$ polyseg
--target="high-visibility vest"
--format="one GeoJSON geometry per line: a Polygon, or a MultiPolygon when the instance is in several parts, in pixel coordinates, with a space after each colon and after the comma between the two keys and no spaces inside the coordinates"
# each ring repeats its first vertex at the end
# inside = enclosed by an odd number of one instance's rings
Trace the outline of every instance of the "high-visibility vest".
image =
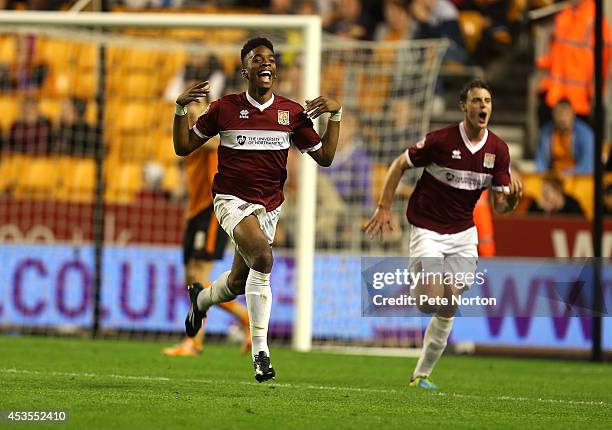
{"type": "Polygon", "coordinates": [[[491,206],[489,200],[489,191],[485,190],[476,204],[473,215],[474,222],[477,228],[478,236],[478,254],[482,257],[494,257],[496,252],[495,248],[493,224],[491,206]]]}
{"type": "MultiPolygon", "coordinates": [[[[537,60],[537,67],[548,71],[540,85],[540,91],[545,92],[545,101],[548,106],[552,107],[560,100],[564,98],[568,99],[576,113],[582,115],[589,115],[591,110],[591,104],[594,94],[594,58],[593,54],[595,5],[594,0],[584,0],[576,7],[568,6],[560,11],[555,18],[554,31],[548,53],[537,60]]],[[[607,76],[610,57],[610,31],[608,22],[604,20],[604,39],[603,68],[604,76],[607,76]]]]}

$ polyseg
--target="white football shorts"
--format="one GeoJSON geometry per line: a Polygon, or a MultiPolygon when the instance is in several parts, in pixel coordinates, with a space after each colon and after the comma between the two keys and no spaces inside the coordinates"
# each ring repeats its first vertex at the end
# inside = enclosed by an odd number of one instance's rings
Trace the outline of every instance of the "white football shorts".
{"type": "Polygon", "coordinates": [[[414,269],[416,264],[420,262],[422,268],[425,272],[438,273],[450,273],[454,274],[465,273],[475,273],[478,261],[478,254],[477,250],[478,238],[477,228],[474,226],[458,233],[444,234],[411,225],[409,256],[412,262],[410,266],[414,269]]]}
{"type": "Polygon", "coordinates": [[[228,235],[234,240],[233,232],[235,228],[243,219],[252,214],[256,216],[263,232],[267,239],[269,244],[272,244],[274,237],[281,210],[280,206],[274,210],[269,212],[262,205],[247,202],[235,196],[224,194],[217,194],[214,198],[213,204],[215,214],[221,226],[228,235]]]}

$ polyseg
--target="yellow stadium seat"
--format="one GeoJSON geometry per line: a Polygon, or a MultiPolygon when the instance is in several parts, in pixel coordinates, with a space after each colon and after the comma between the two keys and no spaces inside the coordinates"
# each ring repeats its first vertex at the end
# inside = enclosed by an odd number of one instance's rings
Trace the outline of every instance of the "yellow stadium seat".
{"type": "Polygon", "coordinates": [[[37,40],[37,47],[36,52],[37,56],[37,60],[50,66],[52,72],[64,71],[73,69],[76,61],[77,53],[77,44],[62,39],[50,38],[44,38],[42,37],[37,40]]]}
{"type": "Polygon", "coordinates": [[[540,199],[542,192],[542,181],[543,175],[535,173],[533,174],[525,174],[521,179],[523,186],[523,192],[526,196],[530,197],[535,200],[540,199]]]}
{"type": "Polygon", "coordinates": [[[480,41],[485,24],[485,18],[479,12],[470,10],[459,11],[459,24],[467,50],[473,53],[476,49],[480,41]]]}
{"type": "Polygon", "coordinates": [[[96,44],[92,43],[81,43],[77,45],[76,50],[77,55],[76,60],[76,67],[80,70],[93,70],[97,68],[98,62],[98,48],[96,44]]]}
{"type": "Polygon", "coordinates": [[[61,179],[61,172],[58,168],[58,160],[54,158],[40,157],[29,157],[27,161],[23,164],[23,170],[20,174],[17,183],[16,192],[16,196],[23,198],[50,199],[54,198],[55,192],[61,179]]]}
{"type": "Polygon", "coordinates": [[[106,197],[107,201],[117,203],[131,203],[139,192],[142,190],[143,182],[142,174],[144,166],[140,163],[118,163],[109,165],[107,173],[107,180],[106,197]]]}
{"type": "Polygon", "coordinates": [[[74,80],[71,93],[77,97],[83,98],[90,99],[94,98],[98,91],[98,85],[97,72],[94,70],[89,71],[79,70],[74,74],[74,80]]]}
{"type": "Polygon", "coordinates": [[[184,186],[182,172],[180,167],[177,162],[173,163],[167,164],[164,167],[164,175],[162,181],[162,189],[169,192],[174,194],[178,194],[184,186]]]}
{"type": "Polygon", "coordinates": [[[158,103],[152,102],[140,101],[130,102],[128,101],[121,105],[117,113],[115,126],[122,131],[145,131],[153,127],[154,122],[159,120],[157,113],[158,103]]]}
{"type": "Polygon", "coordinates": [[[29,157],[23,155],[4,153],[0,159],[0,192],[12,192],[15,188],[20,177],[25,168],[24,166],[28,161],[29,157]]]}
{"type": "Polygon", "coordinates": [[[157,131],[153,130],[148,132],[144,129],[137,133],[120,133],[116,134],[112,137],[111,150],[120,160],[127,161],[133,161],[144,162],[148,160],[155,159],[157,155],[158,135],[157,131]]]}
{"type": "Polygon", "coordinates": [[[61,115],[63,102],[62,100],[57,98],[53,99],[45,98],[47,99],[41,99],[38,104],[39,109],[42,114],[50,119],[55,124],[59,123],[61,115]]]}
{"type": "Polygon", "coordinates": [[[142,72],[129,72],[118,79],[114,79],[112,80],[115,93],[117,96],[133,98],[148,98],[159,97],[165,86],[165,82],[162,82],[157,74],[142,72]]]}
{"type": "Polygon", "coordinates": [[[65,164],[66,167],[63,172],[63,183],[60,191],[57,196],[59,199],[80,202],[89,202],[93,201],[95,189],[95,160],[82,158],[69,158],[65,164]]]}
{"type": "Polygon", "coordinates": [[[4,35],[0,37],[0,63],[11,64],[16,63],[17,55],[17,44],[15,36],[9,35],[4,35]]]}
{"type": "Polygon", "coordinates": [[[9,97],[0,97],[0,122],[1,132],[6,136],[7,136],[11,126],[15,120],[19,115],[19,103],[16,97],[7,96],[9,97]]]}
{"type": "Polygon", "coordinates": [[[173,163],[179,160],[181,158],[175,154],[172,136],[172,134],[160,133],[156,147],[156,160],[162,164],[166,164],[173,163]]]}
{"type": "Polygon", "coordinates": [[[586,175],[578,175],[565,178],[564,183],[564,188],[565,192],[575,198],[580,204],[588,219],[592,219],[594,212],[593,201],[594,203],[594,188],[593,177],[586,175]]]}

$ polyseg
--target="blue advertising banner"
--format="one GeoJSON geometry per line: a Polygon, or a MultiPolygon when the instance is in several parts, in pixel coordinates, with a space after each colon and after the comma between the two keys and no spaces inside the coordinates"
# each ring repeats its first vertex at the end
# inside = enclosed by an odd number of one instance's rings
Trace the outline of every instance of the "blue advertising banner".
{"type": "MultiPolygon", "coordinates": [[[[0,249],[0,325],[43,327],[90,327],[92,319],[93,251],[92,246],[44,245],[3,245],[0,249]]],[[[559,262],[549,264],[514,259],[510,260],[491,260],[487,266],[487,283],[500,290],[499,296],[504,312],[457,318],[450,340],[505,345],[590,348],[591,330],[590,317],[572,317],[557,313],[538,317],[537,307],[530,308],[533,298],[541,294],[541,278],[560,272],[559,262]]],[[[188,302],[183,283],[183,271],[179,249],[174,247],[109,247],[105,248],[102,304],[103,310],[102,328],[114,329],[182,331],[188,302]]],[[[419,317],[362,317],[362,263],[360,257],[319,254],[315,260],[313,311],[313,335],[317,338],[357,340],[377,340],[401,336],[416,337],[426,325],[426,319],[419,317]]],[[[273,305],[270,333],[275,336],[290,336],[293,324],[294,306],[294,260],[291,255],[275,255],[272,279],[273,305]]],[[[226,333],[233,320],[230,315],[214,307],[209,314],[206,330],[210,333],[226,333]]],[[[604,319],[604,347],[612,350],[612,317],[604,319]]],[[[230,267],[232,255],[228,253],[214,268],[213,278],[230,267]]],[[[612,275],[608,267],[603,275],[608,286],[612,275]]],[[[612,288],[606,287],[603,294],[611,295],[612,288]]]]}

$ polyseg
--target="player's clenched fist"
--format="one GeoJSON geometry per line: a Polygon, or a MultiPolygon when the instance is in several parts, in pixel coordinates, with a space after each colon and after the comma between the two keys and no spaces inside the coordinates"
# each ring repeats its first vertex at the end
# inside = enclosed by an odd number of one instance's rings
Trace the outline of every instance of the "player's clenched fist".
{"type": "Polygon", "coordinates": [[[208,81],[203,81],[192,86],[187,89],[181,94],[180,94],[176,100],[176,103],[181,106],[185,106],[192,102],[196,102],[198,103],[201,101],[199,99],[204,97],[208,94],[210,90],[210,86],[208,81]]]}
{"type": "Polygon", "coordinates": [[[312,100],[306,100],[306,107],[304,112],[312,119],[316,118],[322,114],[327,112],[332,113],[336,113],[341,109],[341,105],[336,101],[328,97],[324,96],[320,96],[312,100]]]}

